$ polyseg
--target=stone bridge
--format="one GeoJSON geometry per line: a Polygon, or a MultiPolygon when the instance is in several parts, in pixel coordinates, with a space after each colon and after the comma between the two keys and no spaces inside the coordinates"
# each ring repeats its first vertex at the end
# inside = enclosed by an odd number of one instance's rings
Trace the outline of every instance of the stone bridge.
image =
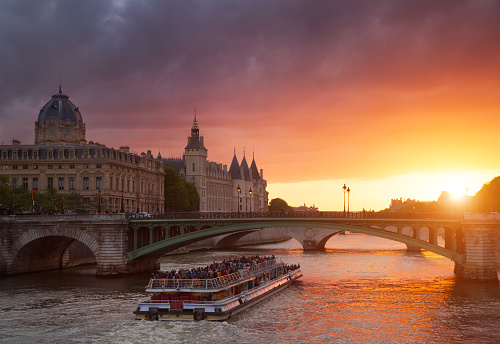
{"type": "Polygon", "coordinates": [[[405,243],[409,249],[425,249],[449,258],[455,262],[455,272],[466,279],[484,281],[497,281],[497,269],[500,265],[500,214],[467,214],[459,219],[455,215],[429,214],[397,214],[398,218],[388,218],[396,214],[382,213],[356,213],[347,218],[341,213],[321,212],[314,215],[292,213],[242,214],[208,213],[170,214],[166,217],[150,219],[128,219],[122,214],[43,216],[0,216],[1,250],[0,274],[7,275],[62,268],[69,247],[76,242],[83,244],[92,252],[97,263],[97,276],[104,276],[133,273],[158,268],[158,258],[165,253],[198,241],[214,237],[218,239],[217,247],[229,247],[244,235],[265,228],[271,228],[296,239],[307,250],[322,250],[331,237],[343,231],[367,234],[405,243]]]}

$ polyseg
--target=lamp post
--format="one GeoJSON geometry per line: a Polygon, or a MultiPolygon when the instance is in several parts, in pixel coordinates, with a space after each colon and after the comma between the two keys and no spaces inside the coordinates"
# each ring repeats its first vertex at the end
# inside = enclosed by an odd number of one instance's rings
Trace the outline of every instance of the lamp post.
{"type": "Polygon", "coordinates": [[[157,201],[157,205],[156,212],[159,213],[159,195],[158,194],[156,195],[157,201]]]}
{"type": "Polygon", "coordinates": [[[346,191],[347,191],[348,199],[348,217],[350,212],[349,206],[350,202],[349,201],[350,190],[351,191],[349,187],[348,187],[346,191]]]}
{"type": "Polygon", "coordinates": [[[101,205],[101,190],[99,187],[98,196],[98,208],[97,212],[100,214],[102,212],[101,205]]]}
{"type": "Polygon", "coordinates": [[[135,212],[139,213],[140,211],[139,204],[140,206],[140,196],[138,193],[137,198],[137,211],[135,212]]]}
{"type": "Polygon", "coordinates": [[[238,184],[237,188],[238,198],[238,205],[237,203],[238,211],[238,215],[240,212],[240,200],[241,188],[238,184]]]}
{"type": "Polygon", "coordinates": [[[121,208],[120,212],[123,213],[125,212],[124,207],[123,192],[122,190],[121,192],[121,208]]]}
{"type": "Polygon", "coordinates": [[[11,195],[12,199],[11,210],[12,215],[15,215],[15,210],[14,197],[14,193],[13,190],[11,195]]]}
{"type": "Polygon", "coordinates": [[[342,188],[343,189],[344,197],[344,211],[343,209],[344,213],[344,218],[346,214],[345,203],[345,195],[347,187],[345,183],[342,188]]]}
{"type": "Polygon", "coordinates": [[[61,214],[65,215],[63,214],[65,213],[64,206],[64,196],[62,196],[62,210],[61,214]]]}
{"type": "Polygon", "coordinates": [[[251,188],[250,188],[249,192],[250,198],[250,213],[252,213],[252,194],[253,192],[251,188]]]}

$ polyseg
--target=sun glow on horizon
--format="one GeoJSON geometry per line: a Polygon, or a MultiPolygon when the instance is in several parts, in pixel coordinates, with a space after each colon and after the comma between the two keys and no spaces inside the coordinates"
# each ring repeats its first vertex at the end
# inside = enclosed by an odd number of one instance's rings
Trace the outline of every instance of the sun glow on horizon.
{"type": "Polygon", "coordinates": [[[344,196],[342,188],[344,183],[350,188],[351,194],[345,196],[345,207],[351,211],[372,210],[382,210],[390,206],[391,199],[413,199],[421,201],[434,201],[438,199],[442,191],[448,191],[455,199],[467,195],[472,196],[480,190],[483,185],[500,174],[500,171],[468,171],[466,172],[455,172],[428,174],[408,174],[373,180],[363,180],[359,179],[347,180],[328,180],[287,183],[268,184],[269,200],[276,198],[283,198],[290,206],[298,206],[304,204],[310,206],[315,205],[321,211],[342,211],[344,206],[344,196]]]}

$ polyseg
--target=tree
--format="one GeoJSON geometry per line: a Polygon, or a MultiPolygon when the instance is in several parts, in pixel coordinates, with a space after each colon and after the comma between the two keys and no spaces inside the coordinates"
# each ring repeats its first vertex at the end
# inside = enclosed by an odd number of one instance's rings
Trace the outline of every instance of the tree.
{"type": "Polygon", "coordinates": [[[186,211],[194,211],[198,210],[198,206],[200,198],[197,190],[194,184],[186,181],[184,181],[188,193],[189,205],[186,211]]]}
{"type": "Polygon", "coordinates": [[[164,166],[165,176],[164,188],[165,202],[165,209],[169,211],[186,211],[190,205],[188,192],[185,183],[176,171],[171,167],[164,166]]]}
{"type": "Polygon", "coordinates": [[[5,209],[8,209],[10,212],[12,200],[12,190],[9,182],[9,178],[6,176],[0,176],[0,206],[5,209]]]}
{"type": "Polygon", "coordinates": [[[485,183],[472,199],[472,205],[471,210],[478,212],[500,212],[500,176],[493,178],[489,183],[485,183]]]}
{"type": "Polygon", "coordinates": [[[268,209],[270,211],[293,211],[292,207],[289,206],[286,201],[280,198],[276,198],[271,200],[268,209]]]}

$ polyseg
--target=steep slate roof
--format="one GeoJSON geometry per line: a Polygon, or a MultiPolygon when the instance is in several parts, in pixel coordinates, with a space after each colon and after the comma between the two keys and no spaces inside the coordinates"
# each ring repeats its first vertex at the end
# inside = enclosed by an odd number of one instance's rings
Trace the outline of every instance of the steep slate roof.
{"type": "Polygon", "coordinates": [[[229,170],[231,177],[231,179],[243,179],[241,175],[241,174],[238,161],[236,157],[236,155],[235,153],[229,170]]]}
{"type": "Polygon", "coordinates": [[[206,149],[203,144],[200,140],[198,140],[191,138],[188,144],[185,148],[186,149],[206,149]]]}
{"type": "Polygon", "coordinates": [[[163,165],[166,166],[174,168],[176,171],[176,172],[180,174],[180,173],[184,168],[185,170],[185,160],[183,159],[178,159],[169,158],[165,159],[162,159],[163,165]]]}
{"type": "Polygon", "coordinates": [[[251,180],[250,175],[250,173],[249,168],[245,157],[244,155],[241,165],[241,170],[243,174],[243,178],[246,180],[251,180]]]}
{"type": "Polygon", "coordinates": [[[252,163],[250,167],[250,173],[253,180],[259,180],[260,178],[260,177],[255,161],[255,160],[253,157],[252,163]]]}

